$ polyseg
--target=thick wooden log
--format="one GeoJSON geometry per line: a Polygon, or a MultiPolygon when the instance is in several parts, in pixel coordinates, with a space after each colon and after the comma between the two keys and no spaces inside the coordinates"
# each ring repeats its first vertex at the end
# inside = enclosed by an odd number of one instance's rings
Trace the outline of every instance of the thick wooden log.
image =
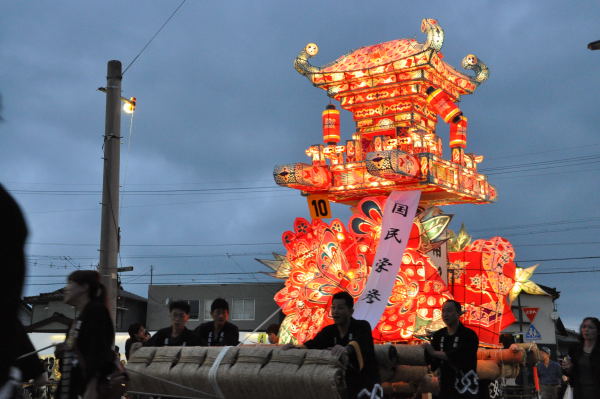
{"type": "Polygon", "coordinates": [[[403,365],[422,366],[426,365],[425,359],[425,355],[423,347],[419,345],[412,345],[398,344],[394,345],[396,349],[398,357],[397,363],[403,365]]]}
{"type": "MultiPolygon", "coordinates": [[[[208,349],[207,347],[183,347],[181,353],[179,360],[175,366],[174,365],[169,374],[172,381],[181,385],[194,388],[197,380],[196,375],[197,370],[201,364],[205,361],[207,355],[208,349]]],[[[196,392],[182,389],[179,391],[182,396],[192,396],[196,395],[196,392]]]]}
{"type": "Polygon", "coordinates": [[[273,348],[272,346],[256,346],[254,347],[247,347],[241,348],[235,361],[227,372],[227,376],[235,377],[230,379],[235,382],[231,384],[220,384],[220,388],[223,394],[227,398],[259,398],[266,389],[266,386],[274,383],[273,378],[269,381],[259,377],[260,370],[270,359],[273,348]]]}
{"type": "Polygon", "coordinates": [[[524,349],[517,346],[512,346],[511,348],[505,349],[479,349],[477,353],[477,360],[494,360],[498,363],[523,363],[525,360],[525,353],[524,349]]]}
{"type": "Polygon", "coordinates": [[[542,360],[541,358],[540,351],[538,347],[535,343],[516,343],[511,345],[511,349],[514,346],[522,349],[528,352],[530,352],[532,358],[530,359],[533,363],[538,362],[542,360]]]}
{"type": "Polygon", "coordinates": [[[330,350],[319,350],[297,349],[283,350],[274,346],[259,345],[238,347],[180,347],[142,348],[133,354],[127,367],[130,372],[130,391],[154,396],[159,395],[171,396],[202,397],[216,394],[215,389],[219,389],[226,399],[245,399],[249,398],[278,399],[284,397],[290,399],[340,399],[346,397],[345,369],[347,365],[347,355],[334,356],[330,350]],[[221,359],[217,367],[217,359],[221,359]]]}
{"type": "MultiPolygon", "coordinates": [[[[515,378],[519,371],[519,364],[499,364],[494,360],[477,360],[477,372],[480,379],[486,379],[493,380],[502,376],[506,378],[515,378]]],[[[394,373],[392,377],[388,379],[382,379],[383,382],[392,382],[390,383],[401,382],[416,383],[422,380],[428,373],[427,367],[421,366],[396,365],[394,368],[394,373]]]]}
{"type": "MultiPolygon", "coordinates": [[[[182,347],[161,347],[156,349],[156,351],[152,361],[145,370],[145,374],[166,380],[169,380],[169,374],[172,367],[178,360],[182,347]]],[[[153,379],[152,380],[151,384],[154,390],[152,392],[159,394],[167,394],[174,391],[173,387],[165,382],[153,379]]],[[[141,349],[136,352],[137,354],[141,349]]]]}
{"type": "Polygon", "coordinates": [[[375,345],[375,355],[377,363],[379,370],[379,374],[382,381],[386,381],[391,379],[394,374],[394,368],[397,362],[397,352],[395,347],[391,345],[387,344],[388,345],[375,345]]]}
{"type": "Polygon", "coordinates": [[[260,370],[259,378],[270,382],[263,393],[262,398],[287,398],[291,397],[290,392],[302,392],[305,388],[306,382],[302,379],[297,377],[297,374],[306,357],[307,351],[302,349],[279,350],[273,351],[270,361],[260,370]],[[278,383],[271,383],[274,379],[278,383]]]}
{"type": "Polygon", "coordinates": [[[145,377],[147,367],[151,363],[157,349],[156,347],[143,347],[131,354],[130,358],[127,364],[127,368],[130,372],[130,379],[128,389],[132,391],[140,392],[144,392],[145,389],[149,388],[149,384],[153,383],[149,378],[145,377]]]}
{"type": "Polygon", "coordinates": [[[330,350],[308,350],[303,363],[295,376],[305,381],[305,394],[300,397],[308,397],[316,399],[334,399],[346,397],[346,386],[343,366],[343,358],[333,356],[330,350]]]}
{"type": "MultiPolygon", "coordinates": [[[[193,387],[198,390],[212,394],[215,394],[212,383],[209,379],[209,373],[219,356],[219,354],[226,348],[220,347],[208,347],[206,357],[204,361],[196,370],[194,377],[195,381],[193,387]]],[[[230,347],[221,360],[216,370],[216,375],[215,379],[218,386],[221,387],[227,384],[235,384],[235,379],[228,372],[231,367],[235,362],[238,354],[239,348],[235,347],[230,347]]]]}
{"type": "Polygon", "coordinates": [[[402,381],[407,382],[417,382],[421,380],[427,374],[428,370],[426,366],[397,365],[394,369],[394,374],[390,382],[398,382],[402,381]]]}
{"type": "Polygon", "coordinates": [[[477,373],[480,379],[494,380],[500,377],[501,373],[501,369],[498,363],[494,360],[477,360],[477,373]]]}

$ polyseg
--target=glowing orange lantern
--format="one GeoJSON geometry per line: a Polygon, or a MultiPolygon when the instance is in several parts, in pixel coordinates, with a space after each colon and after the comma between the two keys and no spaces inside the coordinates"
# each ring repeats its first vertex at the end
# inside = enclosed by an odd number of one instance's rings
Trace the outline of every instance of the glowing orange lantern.
{"type": "Polygon", "coordinates": [[[467,134],[468,119],[466,117],[461,115],[456,123],[450,123],[450,148],[466,148],[467,134]]]}
{"type": "Polygon", "coordinates": [[[336,144],[341,140],[340,131],[340,113],[333,104],[329,104],[326,108],[322,113],[323,140],[326,144],[336,144]]]}
{"type": "Polygon", "coordinates": [[[440,115],[445,122],[448,123],[463,114],[460,109],[454,102],[450,96],[441,89],[434,89],[433,87],[429,87],[426,92],[428,95],[427,102],[434,112],[440,115]]]}
{"type": "Polygon", "coordinates": [[[464,149],[466,148],[467,140],[467,133],[468,119],[463,115],[459,115],[461,116],[455,117],[456,122],[450,122],[450,146],[452,153],[452,161],[460,164],[464,164],[464,149]]]}

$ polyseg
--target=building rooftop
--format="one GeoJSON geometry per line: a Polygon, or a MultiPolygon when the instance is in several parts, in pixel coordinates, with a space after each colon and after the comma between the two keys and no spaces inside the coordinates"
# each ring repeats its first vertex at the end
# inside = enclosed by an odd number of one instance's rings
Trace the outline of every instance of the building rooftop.
{"type": "MultiPolygon", "coordinates": [[[[26,304],[42,303],[46,303],[51,301],[62,300],[64,296],[64,288],[59,289],[51,292],[41,293],[35,296],[24,297],[23,300],[26,304]]],[[[131,299],[147,303],[148,299],[140,296],[124,290],[121,287],[118,294],[120,298],[124,298],[131,299]]]]}

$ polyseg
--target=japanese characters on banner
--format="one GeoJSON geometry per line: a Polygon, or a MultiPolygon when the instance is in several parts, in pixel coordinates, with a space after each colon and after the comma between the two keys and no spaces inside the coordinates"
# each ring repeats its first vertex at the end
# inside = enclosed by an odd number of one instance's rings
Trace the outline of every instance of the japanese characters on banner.
{"type": "Polygon", "coordinates": [[[377,325],[385,309],[395,283],[395,277],[397,276],[408,241],[414,218],[418,207],[421,191],[394,191],[388,196],[383,214],[382,226],[380,240],[366,286],[355,306],[354,318],[368,321],[372,327],[377,325]]]}

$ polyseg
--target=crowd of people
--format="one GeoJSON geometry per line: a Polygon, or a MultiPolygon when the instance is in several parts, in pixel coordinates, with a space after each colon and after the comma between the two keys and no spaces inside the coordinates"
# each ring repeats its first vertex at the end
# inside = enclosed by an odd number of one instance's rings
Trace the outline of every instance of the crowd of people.
{"type": "Polygon", "coordinates": [[[142,324],[138,323],[132,324],[129,329],[130,338],[126,342],[126,356],[128,360],[130,354],[141,346],[152,346],[156,347],[169,346],[233,346],[239,344],[239,330],[237,326],[229,322],[229,304],[224,298],[217,298],[212,302],[210,314],[213,320],[202,324],[193,330],[187,329],[187,323],[190,317],[190,305],[185,301],[174,301],[169,304],[169,313],[171,325],[161,329],[150,337],[142,324]]]}

